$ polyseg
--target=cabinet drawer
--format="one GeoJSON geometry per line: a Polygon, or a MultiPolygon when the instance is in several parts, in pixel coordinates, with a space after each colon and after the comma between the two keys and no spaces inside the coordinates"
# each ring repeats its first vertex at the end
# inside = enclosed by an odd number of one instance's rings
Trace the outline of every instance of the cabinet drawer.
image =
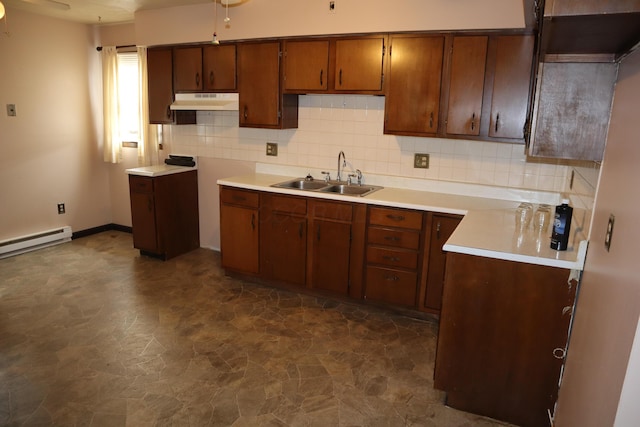
{"type": "Polygon", "coordinates": [[[310,201],[313,217],[331,219],[343,221],[352,221],[353,209],[351,204],[336,202],[331,202],[315,201],[310,201]]]}
{"type": "Polygon", "coordinates": [[[397,209],[374,207],[369,209],[369,223],[375,225],[379,225],[405,228],[417,230],[421,230],[422,228],[423,213],[422,212],[397,209]]]}
{"type": "Polygon", "coordinates": [[[369,246],[367,249],[367,262],[370,263],[381,264],[393,267],[398,267],[410,269],[417,269],[418,263],[418,253],[414,251],[398,250],[374,246],[369,246]]]}
{"type": "Polygon", "coordinates": [[[131,192],[146,193],[153,193],[153,178],[130,175],[129,178],[130,190],[131,192]]]}
{"type": "Polygon", "coordinates": [[[222,203],[224,203],[248,207],[253,208],[259,208],[259,194],[255,192],[244,190],[232,189],[223,187],[220,194],[222,203]]]}
{"type": "Polygon", "coordinates": [[[379,301],[393,304],[409,306],[415,306],[416,300],[417,273],[385,268],[368,266],[366,270],[366,288],[365,295],[367,299],[379,301]]]}
{"type": "Polygon", "coordinates": [[[386,228],[374,227],[368,227],[368,243],[371,243],[380,245],[397,247],[418,250],[420,247],[420,233],[411,231],[398,230],[386,228]]]}
{"type": "Polygon", "coordinates": [[[289,196],[275,195],[270,194],[266,197],[268,197],[268,202],[270,206],[272,211],[279,212],[290,213],[300,215],[306,215],[307,209],[307,201],[302,198],[289,196]]]}

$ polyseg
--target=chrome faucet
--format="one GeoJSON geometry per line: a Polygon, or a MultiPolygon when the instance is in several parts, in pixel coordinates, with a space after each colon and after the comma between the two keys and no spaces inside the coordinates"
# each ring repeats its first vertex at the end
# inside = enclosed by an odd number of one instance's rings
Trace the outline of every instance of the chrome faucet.
{"type": "Polygon", "coordinates": [[[341,167],[343,168],[346,167],[346,160],[345,155],[343,151],[340,151],[338,157],[337,179],[338,183],[339,182],[342,180],[341,167]],[[340,161],[340,160],[341,156],[343,160],[342,167],[340,161]]]}

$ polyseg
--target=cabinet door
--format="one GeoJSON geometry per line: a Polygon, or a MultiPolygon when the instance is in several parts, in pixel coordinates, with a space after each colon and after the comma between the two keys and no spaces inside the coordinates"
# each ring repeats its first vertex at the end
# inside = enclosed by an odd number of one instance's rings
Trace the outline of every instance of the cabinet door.
{"type": "Polygon", "coordinates": [[[493,79],[489,134],[490,137],[524,140],[524,131],[529,105],[534,42],[534,36],[498,36],[495,41],[496,45],[496,55],[493,79]]]}
{"type": "Polygon", "coordinates": [[[444,40],[443,36],[423,37],[410,37],[392,36],[390,40],[390,67],[385,109],[385,133],[415,134],[419,135],[428,134],[437,134],[438,124],[444,40]]]}
{"type": "Polygon", "coordinates": [[[442,300],[442,292],[444,284],[446,255],[442,248],[459,223],[461,219],[452,217],[437,215],[433,215],[432,223],[428,265],[424,303],[424,308],[430,311],[440,312],[442,300]]]}
{"type": "Polygon", "coordinates": [[[147,53],[149,119],[150,123],[155,124],[169,124],[173,122],[173,113],[170,109],[170,106],[173,101],[172,62],[172,49],[149,49],[147,53]]]}
{"type": "Polygon", "coordinates": [[[328,85],[329,41],[325,40],[313,41],[297,41],[285,41],[284,50],[284,89],[288,91],[327,91],[328,85]]]}
{"type": "Polygon", "coordinates": [[[221,251],[222,267],[253,274],[259,274],[259,223],[258,210],[244,207],[222,204],[220,214],[221,238],[221,251]]]}
{"type": "Polygon", "coordinates": [[[325,290],[340,294],[347,295],[349,290],[349,276],[351,233],[351,224],[330,221],[315,218],[313,222],[313,227],[311,231],[310,242],[312,258],[311,263],[311,277],[310,284],[312,288],[325,290]]]}
{"type": "Polygon", "coordinates": [[[276,127],[280,124],[279,115],[279,64],[280,42],[266,42],[264,43],[248,43],[238,45],[238,62],[239,112],[241,126],[257,126],[276,127]]]}
{"type": "Polygon", "coordinates": [[[145,193],[131,192],[130,196],[131,200],[132,225],[133,243],[135,248],[155,253],[159,250],[156,230],[155,211],[155,206],[153,194],[149,193],[145,193]]]}
{"type": "Polygon", "coordinates": [[[202,70],[202,49],[199,47],[192,47],[188,48],[174,48],[174,59],[173,69],[174,75],[174,88],[175,92],[188,92],[201,91],[203,87],[202,70]]]}
{"type": "Polygon", "coordinates": [[[334,85],[336,91],[360,91],[371,92],[382,91],[383,87],[383,74],[385,41],[384,37],[378,37],[374,38],[368,38],[337,40],[335,46],[335,68],[334,85]]]}
{"type": "Polygon", "coordinates": [[[484,86],[485,72],[488,36],[460,36],[454,37],[452,51],[446,129],[446,133],[450,134],[479,136],[484,86]]]}
{"type": "Polygon", "coordinates": [[[236,44],[226,44],[228,45],[207,46],[203,48],[203,63],[204,91],[217,91],[236,90],[236,44]]]}
{"type": "Polygon", "coordinates": [[[306,278],[306,260],[307,226],[306,218],[285,213],[271,212],[268,223],[266,225],[264,246],[266,261],[263,272],[268,278],[297,285],[304,286],[306,278]]]}
{"type": "Polygon", "coordinates": [[[535,102],[532,136],[528,153],[533,156],[598,161],[602,160],[604,151],[615,81],[617,76],[617,64],[609,63],[542,63],[535,102]]]}

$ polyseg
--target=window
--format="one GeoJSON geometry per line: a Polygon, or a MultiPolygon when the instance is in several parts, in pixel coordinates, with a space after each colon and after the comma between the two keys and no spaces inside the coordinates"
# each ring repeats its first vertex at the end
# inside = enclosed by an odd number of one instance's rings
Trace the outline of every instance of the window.
{"type": "Polygon", "coordinates": [[[138,56],[136,52],[123,52],[117,54],[118,92],[118,104],[119,140],[124,144],[128,142],[140,142],[140,124],[139,71],[138,56]]]}

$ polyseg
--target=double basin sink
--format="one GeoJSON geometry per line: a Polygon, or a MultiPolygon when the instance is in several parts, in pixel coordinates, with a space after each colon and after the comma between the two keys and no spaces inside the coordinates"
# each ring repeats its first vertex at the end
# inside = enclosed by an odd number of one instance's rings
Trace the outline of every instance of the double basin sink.
{"type": "Polygon", "coordinates": [[[330,181],[302,178],[298,178],[294,179],[271,185],[272,187],[292,189],[306,191],[320,192],[344,195],[363,197],[385,187],[379,186],[351,184],[347,184],[337,181],[330,181]]]}

